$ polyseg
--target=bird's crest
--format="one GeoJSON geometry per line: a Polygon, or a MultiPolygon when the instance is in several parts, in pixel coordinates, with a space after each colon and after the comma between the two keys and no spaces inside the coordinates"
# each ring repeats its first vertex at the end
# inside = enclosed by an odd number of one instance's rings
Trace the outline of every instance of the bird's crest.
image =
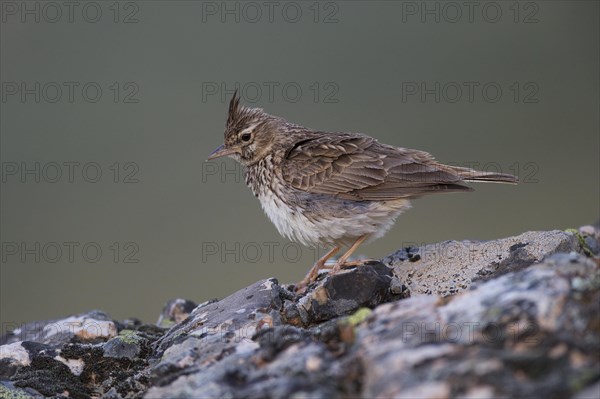
{"type": "Polygon", "coordinates": [[[233,96],[230,100],[226,127],[228,131],[235,131],[248,125],[251,121],[264,114],[263,110],[259,108],[252,108],[241,105],[237,88],[233,96]]]}
{"type": "Polygon", "coordinates": [[[229,106],[228,117],[227,122],[227,126],[231,126],[234,125],[236,120],[239,119],[239,115],[241,112],[241,108],[244,108],[240,104],[240,98],[238,94],[238,90],[236,89],[230,101],[229,106]]]}

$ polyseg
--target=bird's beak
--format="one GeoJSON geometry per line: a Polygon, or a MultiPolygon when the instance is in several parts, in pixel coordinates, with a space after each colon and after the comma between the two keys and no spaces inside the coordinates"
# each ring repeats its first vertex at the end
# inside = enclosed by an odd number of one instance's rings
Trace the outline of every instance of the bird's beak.
{"type": "Polygon", "coordinates": [[[237,148],[226,148],[224,144],[217,148],[211,153],[207,159],[207,160],[211,160],[217,158],[234,154],[234,153],[238,152],[237,148]]]}

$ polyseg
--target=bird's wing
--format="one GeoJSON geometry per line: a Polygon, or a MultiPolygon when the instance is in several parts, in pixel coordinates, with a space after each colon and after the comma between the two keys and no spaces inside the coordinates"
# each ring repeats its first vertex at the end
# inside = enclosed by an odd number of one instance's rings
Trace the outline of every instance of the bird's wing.
{"type": "Polygon", "coordinates": [[[463,179],[450,168],[437,162],[427,153],[420,151],[394,147],[382,144],[370,137],[364,135],[339,133],[340,134],[325,134],[299,142],[287,153],[282,165],[284,179],[294,188],[312,193],[336,195],[340,198],[358,200],[390,200],[416,197],[433,192],[468,191],[473,189],[462,184],[463,179]]]}

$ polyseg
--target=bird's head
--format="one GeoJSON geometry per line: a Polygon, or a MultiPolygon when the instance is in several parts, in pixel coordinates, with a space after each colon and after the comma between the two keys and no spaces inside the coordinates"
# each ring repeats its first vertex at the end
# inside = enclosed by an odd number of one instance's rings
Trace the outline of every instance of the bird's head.
{"type": "Polygon", "coordinates": [[[208,160],[214,159],[219,157],[230,156],[245,166],[251,165],[259,161],[272,151],[272,149],[275,144],[278,118],[265,113],[262,109],[245,107],[240,104],[240,99],[236,92],[230,101],[227,121],[224,136],[224,144],[220,146],[209,155],[208,160]]]}

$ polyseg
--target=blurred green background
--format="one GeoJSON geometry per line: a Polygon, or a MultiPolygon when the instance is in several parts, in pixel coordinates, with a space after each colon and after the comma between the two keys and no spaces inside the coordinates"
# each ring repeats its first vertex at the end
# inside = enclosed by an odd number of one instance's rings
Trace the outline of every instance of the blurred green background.
{"type": "Polygon", "coordinates": [[[167,300],[180,296],[197,302],[225,296],[255,281],[272,276],[285,283],[300,280],[319,254],[281,239],[242,180],[241,171],[232,160],[205,163],[207,154],[222,142],[228,98],[238,83],[245,102],[297,123],[324,130],[364,132],[390,144],[429,151],[441,161],[518,174],[523,182],[520,186],[477,185],[475,193],[435,196],[419,199],[384,238],[360,249],[362,255],[380,258],[409,243],[426,243],[455,239],[494,239],[530,230],[565,229],[599,220],[599,3],[595,1],[475,2],[471,9],[462,3],[373,1],[256,3],[183,1],[75,2],[71,9],[61,3],[2,1],[1,52],[1,213],[0,320],[4,326],[102,308],[118,319],[134,316],[153,323],[167,300]]]}

